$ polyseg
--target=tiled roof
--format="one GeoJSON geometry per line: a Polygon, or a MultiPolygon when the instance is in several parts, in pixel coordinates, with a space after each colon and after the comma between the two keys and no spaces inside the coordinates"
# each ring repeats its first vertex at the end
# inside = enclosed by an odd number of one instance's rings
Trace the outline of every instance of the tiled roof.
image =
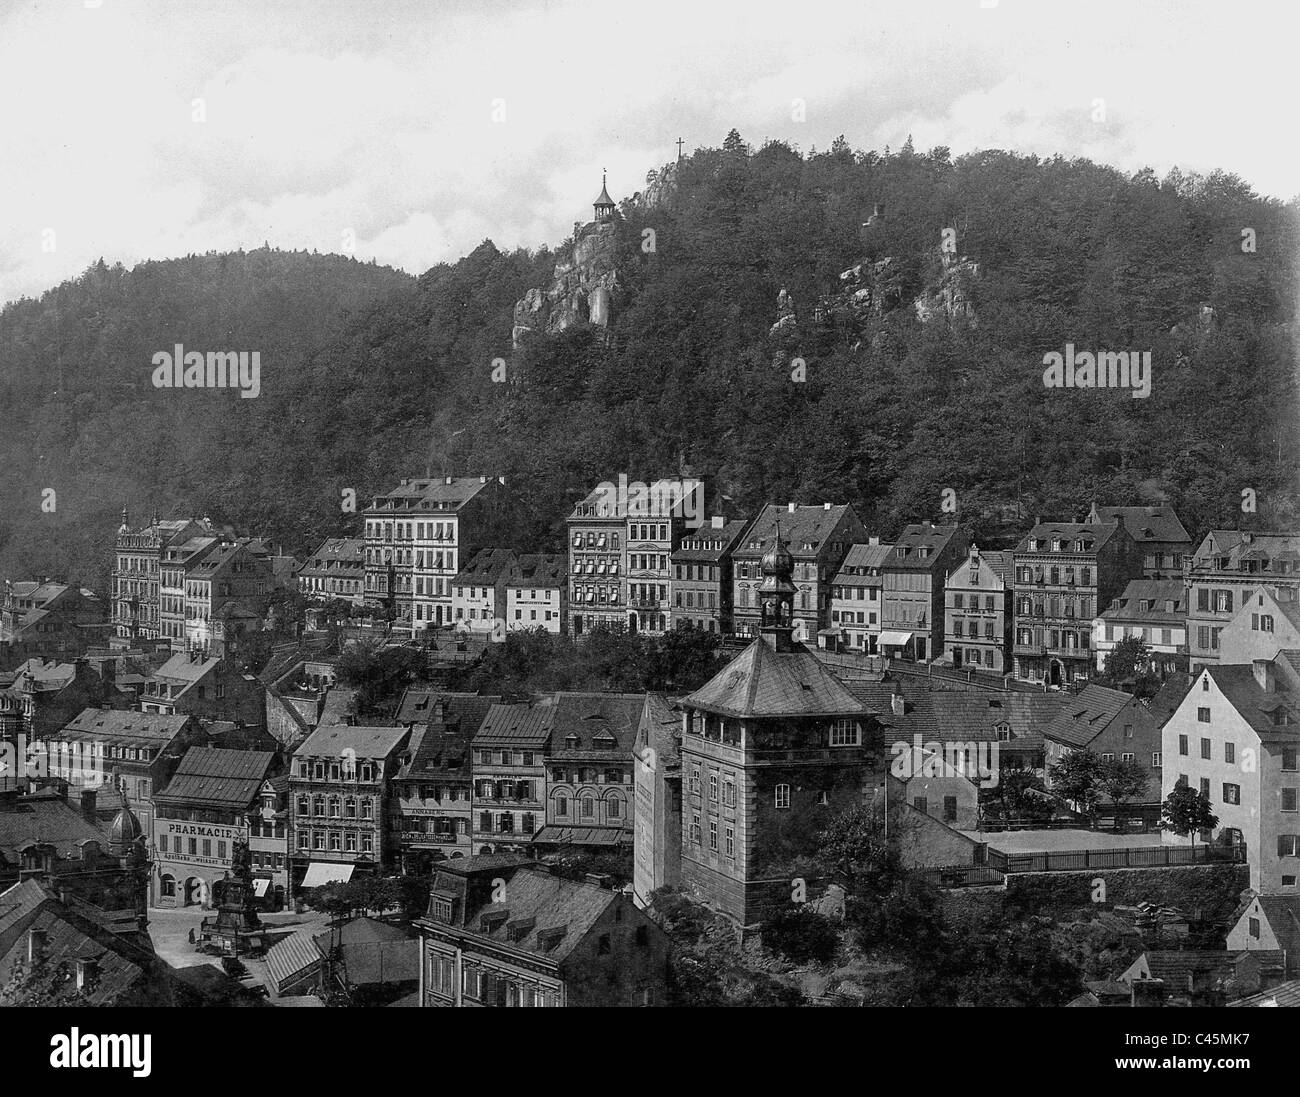
{"type": "Polygon", "coordinates": [[[794,645],[791,652],[778,653],[761,636],[706,683],[683,701],[686,706],[735,717],[797,715],[845,715],[865,713],[865,706],[835,678],[810,651],[801,645],[794,645]]]}
{"type": "Polygon", "coordinates": [[[772,546],[779,525],[780,534],[794,558],[810,558],[816,555],[850,507],[846,504],[796,506],[792,512],[787,506],[769,504],[765,507],[734,551],[736,555],[760,556],[772,546]]]}
{"type": "Polygon", "coordinates": [[[272,945],[267,951],[265,960],[267,972],[277,992],[283,991],[287,984],[303,976],[310,970],[322,962],[322,956],[314,938],[320,933],[319,926],[313,925],[298,930],[272,945]]]}
{"type": "Polygon", "coordinates": [[[680,767],[681,714],[674,708],[681,698],[669,698],[658,692],[647,692],[637,742],[644,741],[644,745],[654,750],[657,765],[669,771],[680,767]]]}
{"type": "Polygon", "coordinates": [[[326,694],[324,700],[318,726],[327,726],[339,724],[346,724],[348,715],[353,709],[357,689],[336,686],[329,689],[326,694]]]}
{"type": "Polygon", "coordinates": [[[517,871],[509,881],[507,903],[482,905],[467,913],[466,929],[509,948],[534,953],[553,961],[560,961],[573,951],[608,907],[619,899],[618,893],[593,885],[569,880],[538,870],[525,868],[517,871]],[[498,921],[490,932],[481,932],[481,916],[493,912],[505,912],[507,917],[498,921]],[[533,924],[519,940],[511,940],[509,926],[531,920],[533,924]],[[545,948],[546,930],[565,928],[565,934],[545,948]]]}
{"type": "Polygon", "coordinates": [[[572,752],[565,739],[572,735],[578,736],[577,750],[588,752],[600,750],[595,739],[603,734],[612,737],[614,743],[607,749],[630,759],[644,703],[644,694],[622,694],[558,692],[554,700],[554,717],[552,721],[551,754],[556,755],[572,752]]]}
{"type": "Polygon", "coordinates": [[[1254,957],[1260,960],[1266,970],[1280,967],[1280,952],[1267,950],[1190,950],[1147,950],[1144,955],[1151,979],[1162,979],[1168,987],[1187,988],[1189,976],[1205,976],[1211,979],[1230,979],[1236,973],[1237,965],[1247,957],[1254,957]]]}
{"type": "Polygon", "coordinates": [[[1172,507],[1167,505],[1149,506],[1113,506],[1093,507],[1101,523],[1120,522],[1131,536],[1139,544],[1147,542],[1183,542],[1190,545],[1191,538],[1172,507]]]}
{"type": "Polygon", "coordinates": [[[513,568],[516,559],[513,550],[502,548],[483,548],[453,577],[452,584],[456,586],[465,585],[493,586],[513,568]]]}
{"type": "Polygon", "coordinates": [[[1271,988],[1227,1004],[1229,1008],[1236,1007],[1300,1007],[1300,980],[1291,980],[1279,984],[1271,988]]]}
{"type": "Polygon", "coordinates": [[[153,674],[155,678],[179,681],[194,682],[199,680],[220,663],[220,659],[214,656],[209,658],[192,660],[188,652],[178,652],[153,674]]]}
{"type": "Polygon", "coordinates": [[[1241,717],[1261,736],[1300,739],[1300,723],[1293,698],[1286,694],[1266,692],[1256,680],[1253,667],[1248,665],[1210,665],[1203,668],[1241,717]],[[1283,709],[1290,713],[1290,725],[1280,725],[1274,722],[1273,713],[1283,709]]]}
{"type": "Polygon", "coordinates": [[[937,526],[929,524],[911,524],[906,527],[897,539],[886,559],[884,566],[892,570],[929,570],[960,529],[956,526],[937,526]],[[922,549],[929,550],[927,555],[920,554],[922,549]]]}
{"type": "Polygon", "coordinates": [[[1195,679],[1190,674],[1183,672],[1174,672],[1167,677],[1157,693],[1149,701],[1149,710],[1158,723],[1162,727],[1179,707],[1189,691],[1195,679]]]}
{"type": "Polygon", "coordinates": [[[749,523],[749,519],[731,519],[718,529],[708,525],[687,532],[672,557],[673,562],[699,562],[714,563],[725,557],[739,537],[743,534],[749,523]],[[720,548],[701,547],[715,543],[720,544],[720,548]]]}
{"type": "Polygon", "coordinates": [[[0,811],[0,859],[12,864],[21,860],[20,850],[29,843],[53,846],[61,858],[80,857],[83,843],[88,841],[97,842],[103,851],[107,852],[111,837],[108,826],[87,820],[79,809],[55,797],[32,797],[18,801],[17,810],[0,811]]]}
{"type": "Polygon", "coordinates": [[[170,780],[160,792],[155,792],[154,799],[157,803],[176,802],[201,803],[214,808],[247,809],[257,797],[275,758],[272,752],[233,750],[210,747],[192,746],[187,750],[170,780]]]}
{"type": "Polygon", "coordinates": [[[365,513],[381,516],[396,516],[426,511],[458,509],[469,502],[495,479],[470,476],[427,479],[411,479],[378,496],[365,513]]]}
{"type": "Polygon", "coordinates": [[[1056,717],[1044,731],[1045,738],[1075,747],[1085,747],[1107,728],[1121,710],[1133,699],[1130,694],[1091,683],[1077,694],[1065,698],[1056,717]]]}
{"type": "Polygon", "coordinates": [[[337,725],[320,725],[307,739],[294,750],[295,757],[342,758],[346,749],[352,751],[358,759],[385,759],[399,746],[408,734],[407,729],[400,727],[380,727],[337,725]]]}
{"type": "Polygon", "coordinates": [[[872,568],[881,568],[894,546],[886,544],[854,544],[850,548],[839,573],[836,577],[837,582],[847,579],[859,579],[865,576],[853,574],[851,569],[872,568]]]}
{"type": "Polygon", "coordinates": [[[402,928],[366,917],[347,922],[334,933],[317,931],[313,941],[322,958],[337,940],[343,950],[343,963],[347,981],[353,985],[368,985],[383,982],[415,981],[419,978],[419,941],[402,928]]]}
{"type": "Polygon", "coordinates": [[[303,573],[314,571],[342,570],[364,565],[365,557],[365,539],[335,538],[328,538],[311,555],[303,568],[303,573]]]}
{"type": "Polygon", "coordinates": [[[1186,590],[1181,579],[1169,580],[1136,579],[1130,580],[1122,594],[1115,600],[1117,604],[1107,608],[1100,614],[1105,621],[1176,625],[1185,625],[1187,612],[1186,590]],[[1150,609],[1142,609],[1142,602],[1150,602],[1150,609]],[[1167,602],[1172,602],[1174,607],[1171,611],[1165,608],[1167,602]]]}
{"type": "Polygon", "coordinates": [[[514,566],[509,572],[506,578],[507,585],[511,587],[563,587],[567,581],[567,559],[564,554],[543,553],[517,555],[514,566]]]}
{"type": "Polygon", "coordinates": [[[1258,900],[1277,938],[1280,947],[1287,950],[1288,954],[1295,957],[1300,946],[1300,896],[1259,896],[1258,900]]]}
{"type": "Polygon", "coordinates": [[[86,708],[58,734],[57,738],[90,736],[95,738],[112,737],[130,744],[138,742],[161,744],[170,741],[192,718],[186,715],[86,708]]]}
{"type": "Polygon", "coordinates": [[[1262,532],[1235,530],[1210,530],[1192,557],[1195,569],[1212,569],[1213,560],[1220,557],[1228,557],[1230,570],[1236,570],[1238,562],[1253,554],[1257,560],[1261,555],[1273,559],[1285,559],[1295,560],[1300,552],[1300,532],[1262,532]]]}
{"type": "Polygon", "coordinates": [[[1091,553],[1099,550],[1112,539],[1121,527],[1118,523],[1094,524],[1059,522],[1046,522],[1035,525],[1014,549],[1015,553],[1050,552],[1050,541],[1057,536],[1071,541],[1071,553],[1091,553]],[[1092,545],[1087,549],[1080,549],[1076,542],[1085,537],[1091,539],[1092,545]],[[1046,541],[1046,546],[1035,550],[1029,548],[1030,540],[1046,541]]]}
{"type": "Polygon", "coordinates": [[[555,711],[553,705],[501,704],[492,704],[472,743],[476,747],[498,743],[512,743],[544,748],[549,740],[555,711]]]}

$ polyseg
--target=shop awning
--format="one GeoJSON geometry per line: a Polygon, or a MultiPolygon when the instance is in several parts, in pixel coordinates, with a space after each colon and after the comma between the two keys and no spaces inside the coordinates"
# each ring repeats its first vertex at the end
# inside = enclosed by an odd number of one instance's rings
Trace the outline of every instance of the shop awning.
{"type": "Polygon", "coordinates": [[[833,628],[826,628],[818,631],[817,635],[829,637],[834,636],[841,636],[843,631],[840,627],[835,627],[833,628]]]}
{"type": "Polygon", "coordinates": [[[265,896],[269,890],[270,880],[266,879],[255,879],[253,882],[254,894],[259,897],[265,896]]]}
{"type": "Polygon", "coordinates": [[[533,838],[534,843],[569,845],[616,846],[630,839],[629,835],[620,828],[582,827],[572,827],[549,825],[543,827],[533,838]]]}
{"type": "Polygon", "coordinates": [[[313,888],[336,882],[344,883],[350,880],[354,866],[346,864],[323,863],[311,862],[300,886],[304,888],[313,888]]]}
{"type": "Polygon", "coordinates": [[[885,646],[902,646],[907,644],[912,640],[913,632],[907,632],[887,630],[880,633],[880,643],[885,646]]]}

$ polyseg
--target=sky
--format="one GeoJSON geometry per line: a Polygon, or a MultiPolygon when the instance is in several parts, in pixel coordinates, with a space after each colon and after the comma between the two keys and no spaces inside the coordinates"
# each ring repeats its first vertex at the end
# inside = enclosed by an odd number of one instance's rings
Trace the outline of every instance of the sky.
{"type": "Polygon", "coordinates": [[[865,0],[659,0],[648,2],[432,0],[0,0],[0,302],[37,295],[101,258],[114,264],[263,245],[338,252],[420,273],[438,262],[455,260],[489,237],[502,249],[558,244],[589,214],[605,169],[616,202],[644,187],[645,173],[674,159],[679,136],[686,150],[718,146],[734,126],[751,145],[778,138],[807,153],[842,135],[858,149],[949,146],[954,156],[984,148],[1088,158],[1127,170],[1228,170],[1282,201],[1300,195],[1300,160],[1280,118],[1294,103],[1296,4],[1213,0],[912,0],[900,3],[865,0]]]}

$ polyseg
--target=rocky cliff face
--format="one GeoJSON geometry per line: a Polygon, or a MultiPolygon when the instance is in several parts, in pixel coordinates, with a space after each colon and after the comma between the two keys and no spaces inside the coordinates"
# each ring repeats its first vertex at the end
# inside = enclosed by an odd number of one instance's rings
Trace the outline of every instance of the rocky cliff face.
{"type": "Polygon", "coordinates": [[[937,284],[927,286],[913,302],[917,317],[923,324],[943,319],[947,321],[964,320],[972,324],[976,322],[975,313],[971,297],[971,287],[979,272],[978,264],[967,258],[959,258],[946,252],[942,254],[942,268],[937,284]]]}
{"type": "Polygon", "coordinates": [[[676,191],[678,183],[678,164],[670,163],[657,170],[651,169],[646,176],[644,189],[635,193],[632,198],[632,203],[643,210],[651,210],[667,203],[676,191]]]}
{"type": "Polygon", "coordinates": [[[512,344],[516,349],[528,332],[557,333],[578,324],[589,323],[602,327],[608,327],[613,302],[618,286],[614,260],[615,224],[609,220],[576,226],[573,241],[561,252],[549,286],[531,288],[515,306],[512,331],[512,344]]]}

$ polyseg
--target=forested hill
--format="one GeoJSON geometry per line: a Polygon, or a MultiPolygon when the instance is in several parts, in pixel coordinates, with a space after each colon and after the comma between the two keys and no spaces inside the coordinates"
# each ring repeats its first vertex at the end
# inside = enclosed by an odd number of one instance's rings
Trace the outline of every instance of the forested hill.
{"type": "Polygon", "coordinates": [[[951,160],[946,150],[856,153],[838,140],[830,151],[803,156],[778,143],[753,151],[734,132],[720,149],[699,150],[677,168],[674,186],[659,203],[624,203],[616,226],[616,283],[608,339],[586,326],[529,338],[511,353],[512,309],[530,288],[549,286],[558,253],[502,253],[488,241],[456,264],[436,266],[419,278],[337,257],[261,251],[89,270],[78,280],[0,311],[0,575],[59,574],[102,586],[122,502],[142,516],[193,513],[278,538],[294,551],[357,525],[338,508],[342,487],[355,487],[361,499],[407,474],[503,473],[520,494],[519,542],[559,548],[559,524],[579,491],[624,471],[633,479],[688,472],[705,478],[711,510],[736,513],[769,501],[852,501],[870,527],[890,537],[905,521],[941,517],[942,489],[953,488],[960,518],[993,539],[997,509],[1015,504],[1024,516],[1076,517],[1090,504],[1169,499],[1190,527],[1295,525],[1299,520],[1295,330],[1297,207],[1259,198],[1233,175],[1128,175],[1085,161],[1043,160],[991,151],[951,160]],[[188,349],[260,351],[261,395],[153,388],[151,356],[180,342],[188,349]],[[1151,395],[1043,387],[1043,355],[1065,349],[1152,351],[1151,395]],[[962,309],[920,320],[914,300],[943,301],[945,227],[963,264],[962,309]],[[1241,513],[1242,489],[1258,492],[1258,514],[1241,513]],[[515,383],[493,383],[492,360],[500,357],[515,383]],[[783,287],[794,314],[773,331],[783,287]],[[40,511],[45,487],[58,490],[55,514],[40,511]]]}

